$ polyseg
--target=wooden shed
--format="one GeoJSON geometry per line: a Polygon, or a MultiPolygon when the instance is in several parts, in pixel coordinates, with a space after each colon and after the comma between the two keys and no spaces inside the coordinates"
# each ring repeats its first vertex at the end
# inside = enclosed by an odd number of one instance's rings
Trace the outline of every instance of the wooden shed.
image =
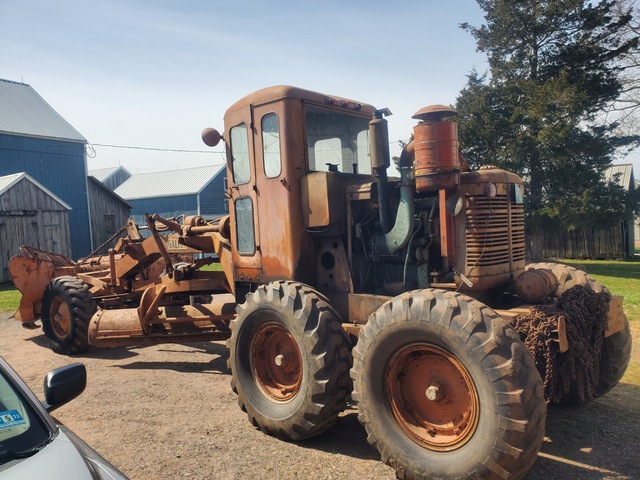
{"type": "Polygon", "coordinates": [[[69,217],[70,206],[27,174],[23,172],[0,177],[0,283],[9,282],[11,278],[8,271],[8,262],[10,258],[19,253],[20,245],[27,245],[48,251],[71,256],[71,247],[69,217]]]}
{"type": "Polygon", "coordinates": [[[115,240],[110,241],[103,245],[116,232],[127,223],[130,213],[131,207],[127,202],[98,180],[92,176],[88,176],[88,186],[92,237],[94,248],[99,250],[97,253],[105,254],[110,247],[115,246],[115,240]]]}

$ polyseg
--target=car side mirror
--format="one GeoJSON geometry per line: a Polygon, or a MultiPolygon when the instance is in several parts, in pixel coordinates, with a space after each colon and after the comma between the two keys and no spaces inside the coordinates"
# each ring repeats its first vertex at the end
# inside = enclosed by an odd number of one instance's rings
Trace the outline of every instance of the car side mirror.
{"type": "Polygon", "coordinates": [[[42,403],[45,409],[50,412],[69,402],[81,394],[84,390],[86,386],[86,367],[81,363],[73,363],[50,371],[44,378],[44,393],[45,399],[42,403]]]}

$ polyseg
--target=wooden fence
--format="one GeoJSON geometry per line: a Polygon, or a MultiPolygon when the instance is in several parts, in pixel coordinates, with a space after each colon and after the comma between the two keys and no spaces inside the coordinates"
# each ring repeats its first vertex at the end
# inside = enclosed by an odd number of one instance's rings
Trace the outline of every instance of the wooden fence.
{"type": "Polygon", "coordinates": [[[622,222],[622,224],[608,229],[597,230],[586,227],[568,231],[545,230],[542,254],[543,258],[573,258],[578,259],[582,258],[599,259],[621,259],[627,257],[629,253],[629,247],[626,240],[627,236],[626,222],[622,222]]]}

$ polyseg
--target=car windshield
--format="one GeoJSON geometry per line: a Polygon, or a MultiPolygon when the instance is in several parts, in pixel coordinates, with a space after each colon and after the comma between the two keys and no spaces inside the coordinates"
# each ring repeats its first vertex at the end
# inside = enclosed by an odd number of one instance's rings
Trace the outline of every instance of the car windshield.
{"type": "Polygon", "coordinates": [[[368,119],[363,117],[328,109],[313,107],[308,107],[306,111],[306,129],[308,160],[308,167],[310,171],[326,171],[333,170],[348,173],[371,174],[371,164],[369,150],[368,119]]]}
{"type": "Polygon", "coordinates": [[[0,366],[0,466],[12,460],[29,456],[36,452],[52,438],[53,433],[35,411],[28,400],[16,386],[9,375],[0,366]]]}

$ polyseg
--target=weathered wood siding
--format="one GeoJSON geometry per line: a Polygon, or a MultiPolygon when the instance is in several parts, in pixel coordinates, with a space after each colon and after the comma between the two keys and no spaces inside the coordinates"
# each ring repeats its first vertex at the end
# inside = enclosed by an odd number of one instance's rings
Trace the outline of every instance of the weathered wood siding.
{"type": "Polygon", "coordinates": [[[8,271],[8,262],[11,257],[19,253],[19,249],[22,244],[69,256],[71,255],[71,246],[68,211],[65,207],[27,179],[23,178],[0,196],[0,282],[12,281],[8,271]]]}
{"type": "MultiPolygon", "coordinates": [[[[96,249],[119,229],[126,224],[129,218],[130,210],[130,206],[101,183],[93,177],[89,177],[88,188],[89,186],[89,199],[93,244],[96,249]]],[[[114,239],[98,252],[103,254],[107,252],[109,248],[114,246],[116,241],[114,239]]]]}
{"type": "Polygon", "coordinates": [[[633,242],[629,240],[629,228],[634,228],[627,222],[622,221],[620,225],[606,229],[597,230],[585,227],[565,232],[551,231],[545,232],[543,248],[543,258],[566,258],[615,259],[629,257],[633,247],[633,242]]]}

